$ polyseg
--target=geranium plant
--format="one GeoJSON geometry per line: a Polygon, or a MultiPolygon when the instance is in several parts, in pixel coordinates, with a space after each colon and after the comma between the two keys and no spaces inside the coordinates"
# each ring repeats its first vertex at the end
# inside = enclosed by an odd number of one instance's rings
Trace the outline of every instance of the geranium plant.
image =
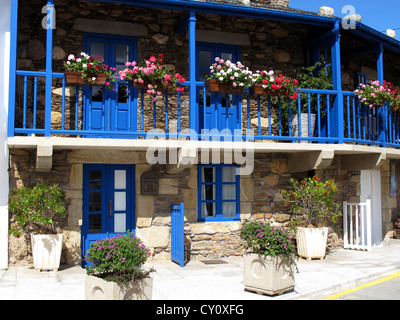
{"type": "Polygon", "coordinates": [[[253,77],[253,73],[239,61],[236,63],[216,57],[214,62],[210,67],[210,75],[206,77],[208,80],[215,79],[220,83],[229,85],[229,87],[235,89],[240,88],[244,89],[252,87],[255,81],[255,77],[253,77]]]}
{"type": "Polygon", "coordinates": [[[275,75],[273,70],[267,71],[256,72],[254,75],[256,75],[256,79],[255,84],[261,84],[262,88],[267,89],[273,94],[284,96],[288,97],[292,99],[297,99],[298,95],[298,87],[299,81],[295,79],[282,75],[284,74],[275,75]]]}
{"type": "Polygon", "coordinates": [[[146,93],[152,96],[152,100],[156,101],[158,96],[160,96],[165,90],[174,90],[178,92],[183,92],[184,88],[179,85],[186,81],[183,76],[178,73],[176,73],[164,63],[164,55],[159,53],[158,57],[152,56],[144,60],[139,64],[135,61],[125,63],[126,68],[118,72],[120,80],[132,81],[134,86],[141,86],[146,89],[146,93]]]}
{"type": "Polygon", "coordinates": [[[82,51],[76,58],[75,55],[71,54],[68,57],[68,61],[64,62],[64,66],[66,71],[73,71],[81,73],[81,78],[84,79],[90,83],[94,83],[96,80],[99,74],[106,74],[107,78],[106,85],[107,89],[111,89],[116,81],[116,77],[115,73],[116,69],[104,63],[104,59],[99,56],[93,57],[89,55],[82,51]]]}
{"type": "Polygon", "coordinates": [[[13,219],[17,224],[10,229],[10,233],[18,237],[23,233],[28,234],[56,234],[58,225],[65,217],[65,202],[64,204],[65,195],[64,191],[56,184],[50,185],[44,182],[40,182],[31,186],[12,189],[9,196],[9,210],[14,214],[13,219]]]}
{"type": "Polygon", "coordinates": [[[288,231],[284,228],[276,226],[271,226],[270,224],[259,221],[251,221],[246,223],[245,223],[240,232],[240,236],[243,241],[243,246],[245,250],[254,253],[267,256],[290,255],[295,254],[295,245],[293,244],[288,231]]]}
{"type": "Polygon", "coordinates": [[[290,180],[290,188],[279,190],[280,196],[286,206],[289,206],[292,213],[300,218],[300,220],[296,221],[307,226],[315,226],[324,220],[328,220],[335,222],[338,217],[341,216],[340,205],[334,199],[336,195],[339,191],[337,186],[333,180],[321,181],[321,177],[317,176],[306,178],[300,181],[292,178],[290,180]]]}
{"type": "Polygon", "coordinates": [[[133,233],[129,232],[127,234],[111,237],[91,243],[84,260],[88,262],[87,268],[87,274],[102,278],[107,281],[112,281],[118,283],[126,283],[134,280],[138,280],[148,276],[152,269],[146,271],[141,268],[150,255],[149,251],[139,238],[135,237],[133,233]]]}
{"type": "Polygon", "coordinates": [[[367,84],[360,84],[358,88],[354,91],[358,97],[359,101],[365,105],[369,106],[370,108],[382,106],[387,103],[391,103],[393,99],[392,91],[392,87],[390,82],[383,81],[383,84],[376,80],[371,82],[367,84]]]}

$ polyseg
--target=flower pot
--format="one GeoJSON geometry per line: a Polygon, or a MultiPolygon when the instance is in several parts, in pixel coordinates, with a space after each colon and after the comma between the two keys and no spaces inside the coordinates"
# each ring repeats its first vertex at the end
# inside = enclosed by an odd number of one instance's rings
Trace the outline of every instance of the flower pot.
{"type": "Polygon", "coordinates": [[[83,86],[92,85],[105,85],[107,78],[107,74],[103,73],[96,73],[88,76],[88,78],[96,77],[96,80],[90,82],[87,78],[83,79],[82,80],[81,72],[73,71],[67,71],[65,72],[66,84],[69,85],[79,85],[83,86]]]}
{"type": "MultiPolygon", "coordinates": [[[[301,137],[308,137],[309,129],[309,114],[307,113],[301,113],[301,118],[300,116],[301,122],[301,137]]],[[[298,137],[299,135],[299,117],[297,113],[293,118],[291,124],[291,129],[293,138],[294,137],[298,137]]],[[[311,135],[312,137],[315,129],[316,118],[316,114],[311,114],[311,119],[310,117],[311,125],[311,135]]],[[[310,143],[307,141],[300,141],[303,143],[310,143]]]]}
{"type": "Polygon", "coordinates": [[[244,93],[243,92],[243,87],[235,88],[232,87],[228,84],[221,84],[218,80],[214,79],[210,79],[205,82],[206,87],[208,91],[216,93],[238,94],[244,93]]]}
{"type": "Polygon", "coordinates": [[[244,283],[245,289],[259,294],[278,295],[293,290],[295,284],[294,271],[294,262],[288,255],[272,256],[267,256],[251,253],[244,253],[244,283]]]}
{"type": "Polygon", "coordinates": [[[33,256],[34,268],[39,271],[44,270],[52,270],[57,271],[59,267],[60,263],[62,249],[63,239],[63,234],[58,234],[46,235],[41,234],[37,235],[31,235],[32,254],[33,256]]]}
{"type": "Polygon", "coordinates": [[[255,95],[259,95],[276,96],[281,96],[283,95],[278,92],[280,91],[273,90],[269,88],[263,88],[261,84],[254,84],[253,89],[254,96],[255,95]]]}
{"type": "Polygon", "coordinates": [[[328,231],[328,227],[320,228],[305,228],[299,227],[296,234],[298,253],[299,256],[308,259],[306,260],[317,259],[324,259],[326,252],[326,247],[328,231]]]}
{"type": "Polygon", "coordinates": [[[125,285],[107,281],[95,276],[86,275],[85,282],[85,299],[88,300],[152,300],[153,278],[150,277],[135,281],[125,285]]]}

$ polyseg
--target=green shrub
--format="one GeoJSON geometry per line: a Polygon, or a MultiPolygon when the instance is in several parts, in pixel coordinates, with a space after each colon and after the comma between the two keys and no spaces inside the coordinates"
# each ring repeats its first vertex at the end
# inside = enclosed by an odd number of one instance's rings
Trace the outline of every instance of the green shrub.
{"type": "Polygon", "coordinates": [[[56,184],[50,185],[44,182],[40,182],[32,186],[12,189],[9,196],[9,209],[14,215],[14,219],[18,226],[10,229],[10,233],[18,237],[23,233],[28,234],[32,233],[37,234],[55,234],[57,230],[57,223],[61,221],[61,219],[65,218],[65,207],[64,203],[65,195],[64,191],[56,184]]]}

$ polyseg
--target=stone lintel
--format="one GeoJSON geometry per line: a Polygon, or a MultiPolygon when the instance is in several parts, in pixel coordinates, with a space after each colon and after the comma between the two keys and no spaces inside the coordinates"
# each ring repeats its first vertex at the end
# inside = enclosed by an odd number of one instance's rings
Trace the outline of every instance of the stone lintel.
{"type": "Polygon", "coordinates": [[[141,24],[130,23],[128,22],[108,21],[95,19],[77,18],[72,29],[84,32],[99,33],[103,33],[119,35],[141,37],[148,37],[148,31],[147,27],[141,24]]]}

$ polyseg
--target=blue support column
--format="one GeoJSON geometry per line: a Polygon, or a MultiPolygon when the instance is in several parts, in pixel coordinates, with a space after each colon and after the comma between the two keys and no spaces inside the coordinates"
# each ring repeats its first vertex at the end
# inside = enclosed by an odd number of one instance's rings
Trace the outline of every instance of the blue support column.
{"type": "Polygon", "coordinates": [[[331,119],[331,128],[333,136],[338,137],[338,144],[343,144],[344,140],[344,130],[343,93],[342,89],[341,68],[340,36],[340,23],[338,20],[335,24],[334,33],[334,42],[331,50],[332,56],[332,70],[333,90],[337,90],[337,96],[335,100],[333,111],[331,119]]]}
{"type": "Polygon", "coordinates": [[[14,137],[15,121],[15,104],[16,82],[17,53],[17,43],[18,21],[18,0],[11,1],[10,34],[10,54],[9,77],[9,96],[8,119],[8,137],[14,137]]]}
{"type": "Polygon", "coordinates": [[[384,79],[383,60],[383,52],[384,52],[382,43],[379,43],[379,46],[377,52],[377,75],[378,79],[377,80],[382,83],[384,79]]]}
{"type": "Polygon", "coordinates": [[[198,127],[198,116],[199,114],[197,109],[196,96],[196,51],[196,38],[195,31],[196,23],[195,12],[190,10],[189,21],[189,80],[190,84],[189,95],[189,129],[195,130],[197,133],[198,127]]]}
{"type": "Polygon", "coordinates": [[[47,18],[46,29],[46,74],[45,97],[45,136],[51,136],[51,114],[52,92],[52,77],[53,71],[52,67],[53,37],[53,28],[55,28],[55,16],[53,0],[48,0],[47,5],[47,13],[46,20],[47,18]]]}
{"type": "MultiPolygon", "coordinates": [[[[387,105],[383,105],[385,106],[380,106],[377,113],[378,119],[378,141],[381,142],[383,147],[387,146],[386,145],[387,127],[387,105]]],[[[378,79],[377,80],[381,83],[383,83],[384,79],[383,60],[383,52],[384,52],[382,43],[379,43],[377,51],[377,75],[378,79]]]]}

